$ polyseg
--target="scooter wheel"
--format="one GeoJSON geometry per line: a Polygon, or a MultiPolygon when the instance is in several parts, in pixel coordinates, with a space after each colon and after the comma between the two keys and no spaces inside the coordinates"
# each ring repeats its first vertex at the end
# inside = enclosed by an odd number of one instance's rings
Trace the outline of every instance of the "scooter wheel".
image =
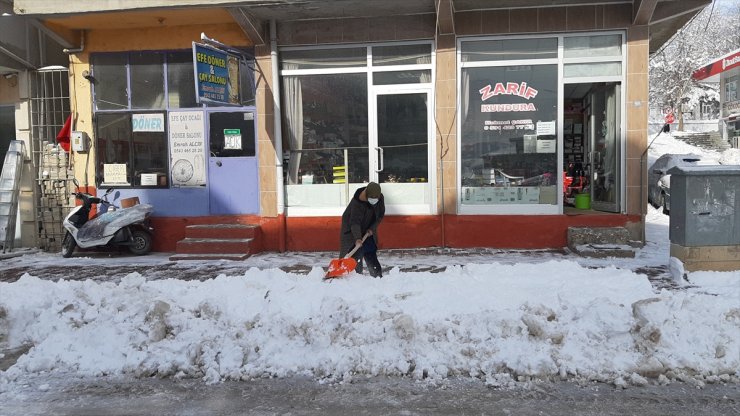
{"type": "Polygon", "coordinates": [[[67,232],[64,237],[62,241],[62,255],[65,259],[71,257],[77,245],[76,242],[70,232],[67,232]]]}
{"type": "Polygon", "coordinates": [[[132,233],[132,243],[129,247],[130,252],[136,255],[143,255],[149,253],[151,250],[152,243],[152,239],[150,234],[142,230],[134,230],[132,233]]]}

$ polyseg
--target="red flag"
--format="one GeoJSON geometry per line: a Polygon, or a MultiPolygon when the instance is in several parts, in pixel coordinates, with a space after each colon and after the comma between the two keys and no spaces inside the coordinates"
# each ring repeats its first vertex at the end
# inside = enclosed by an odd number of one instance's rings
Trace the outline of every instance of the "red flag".
{"type": "Polygon", "coordinates": [[[72,119],[70,114],[66,120],[63,126],[56,137],[57,141],[63,149],[68,153],[70,149],[70,141],[71,127],[72,119]]]}

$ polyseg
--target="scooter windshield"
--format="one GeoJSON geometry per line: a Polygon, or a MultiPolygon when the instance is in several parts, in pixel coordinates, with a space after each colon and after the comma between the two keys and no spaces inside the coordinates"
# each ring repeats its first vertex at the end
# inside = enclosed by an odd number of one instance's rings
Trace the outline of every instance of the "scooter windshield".
{"type": "Polygon", "coordinates": [[[79,230],[77,236],[77,241],[92,241],[110,237],[122,228],[128,225],[141,222],[145,220],[147,216],[153,212],[153,206],[148,204],[138,204],[131,207],[114,211],[109,211],[101,215],[94,218],[83,225],[79,230]]]}

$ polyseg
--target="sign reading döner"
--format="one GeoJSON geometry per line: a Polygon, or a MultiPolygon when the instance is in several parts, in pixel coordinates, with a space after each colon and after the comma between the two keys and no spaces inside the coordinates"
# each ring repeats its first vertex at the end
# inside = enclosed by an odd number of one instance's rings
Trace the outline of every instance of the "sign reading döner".
{"type": "MultiPolygon", "coordinates": [[[[518,83],[516,82],[497,82],[493,87],[489,84],[480,89],[481,101],[485,101],[495,96],[502,95],[509,95],[521,97],[530,100],[538,94],[538,90],[530,86],[525,82],[518,83]]],[[[533,102],[523,103],[481,104],[481,112],[518,112],[537,111],[536,107],[533,102]]]]}

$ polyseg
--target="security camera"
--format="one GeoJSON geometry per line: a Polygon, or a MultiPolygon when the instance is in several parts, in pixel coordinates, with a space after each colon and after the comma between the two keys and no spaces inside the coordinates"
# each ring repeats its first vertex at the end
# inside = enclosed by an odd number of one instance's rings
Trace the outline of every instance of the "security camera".
{"type": "Polygon", "coordinates": [[[88,70],[83,70],[82,72],[82,76],[86,79],[91,82],[94,82],[95,80],[88,70]]]}

